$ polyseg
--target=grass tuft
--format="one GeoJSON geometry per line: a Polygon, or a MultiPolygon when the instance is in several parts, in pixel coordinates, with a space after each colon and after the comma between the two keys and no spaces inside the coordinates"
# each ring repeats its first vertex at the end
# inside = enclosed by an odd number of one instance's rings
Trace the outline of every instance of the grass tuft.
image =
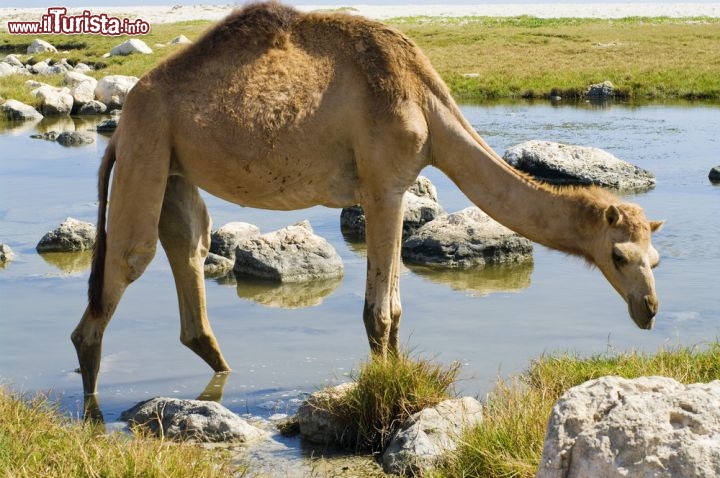
{"type": "Polygon", "coordinates": [[[412,358],[409,353],[404,352],[385,360],[370,360],[361,364],[358,371],[352,377],[357,385],[344,395],[341,402],[333,404],[330,412],[344,421],[347,425],[351,436],[356,436],[355,446],[358,450],[376,452],[384,450],[395,432],[404,420],[413,414],[454,396],[451,389],[457,377],[460,367],[460,363],[453,363],[447,366],[435,363],[429,360],[412,358]]]}

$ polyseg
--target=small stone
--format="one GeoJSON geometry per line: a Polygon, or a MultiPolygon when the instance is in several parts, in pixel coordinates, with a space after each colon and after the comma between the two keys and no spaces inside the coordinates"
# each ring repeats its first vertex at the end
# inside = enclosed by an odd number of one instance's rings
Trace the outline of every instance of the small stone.
{"type": "Polygon", "coordinates": [[[7,245],[3,243],[0,243],[0,264],[4,265],[4,264],[13,260],[14,254],[11,248],[7,245]]]}
{"type": "Polygon", "coordinates": [[[173,45],[184,44],[190,44],[193,42],[187,38],[187,37],[183,35],[180,35],[170,40],[169,44],[173,45]]]}
{"type": "Polygon", "coordinates": [[[341,413],[333,413],[332,410],[336,410],[346,394],[357,386],[357,382],[349,382],[313,393],[309,398],[302,403],[298,409],[297,418],[300,434],[305,439],[313,443],[342,447],[353,447],[356,442],[355,426],[346,422],[341,413]]]}
{"type": "Polygon", "coordinates": [[[720,165],[718,165],[710,170],[708,177],[711,182],[720,182],[720,165]]]}
{"type": "MultiPolygon", "coordinates": [[[[108,107],[103,103],[96,100],[91,100],[80,107],[77,112],[78,115],[97,115],[106,113],[108,107]]],[[[100,123],[96,128],[97,131],[100,131],[100,123]]],[[[116,124],[112,129],[114,130],[116,128],[116,124]]]]}
{"type": "Polygon", "coordinates": [[[36,247],[37,251],[41,253],[48,252],[70,252],[88,250],[92,249],[94,245],[96,233],[96,229],[93,224],[72,218],[67,218],[58,228],[45,234],[36,247]]]}
{"type": "Polygon", "coordinates": [[[383,470],[387,473],[415,476],[422,476],[426,470],[436,466],[444,455],[455,450],[461,434],[464,430],[482,422],[483,416],[483,405],[477,400],[470,397],[446,400],[433,407],[424,409],[414,414],[404,422],[392,439],[382,457],[383,470]]]}
{"type": "Polygon", "coordinates": [[[234,261],[230,259],[214,253],[209,253],[204,262],[204,273],[206,278],[213,278],[224,277],[233,271],[234,261]]]}
{"type": "Polygon", "coordinates": [[[109,118],[99,123],[96,127],[96,132],[113,132],[117,128],[119,117],[112,117],[114,118],[109,118]]]}
{"type": "Polygon", "coordinates": [[[82,133],[76,132],[61,132],[57,137],[57,142],[61,145],[66,147],[73,146],[80,146],[85,144],[89,144],[94,142],[94,138],[88,135],[82,133]]]}
{"type": "Polygon", "coordinates": [[[615,94],[614,85],[609,81],[604,81],[604,82],[597,84],[590,85],[586,91],[585,95],[588,99],[593,100],[605,101],[613,98],[615,94]]]}

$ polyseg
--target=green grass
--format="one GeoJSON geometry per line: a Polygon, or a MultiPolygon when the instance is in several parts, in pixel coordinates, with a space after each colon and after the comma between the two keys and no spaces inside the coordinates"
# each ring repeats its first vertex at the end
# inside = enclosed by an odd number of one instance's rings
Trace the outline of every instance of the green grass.
{"type": "Polygon", "coordinates": [[[454,396],[451,389],[459,371],[459,363],[444,366],[425,359],[413,359],[407,351],[386,360],[369,360],[361,364],[358,371],[351,376],[357,386],[345,394],[341,402],[328,403],[329,411],[343,421],[349,430],[348,435],[357,438],[351,440],[358,451],[378,452],[384,450],[393,434],[405,419],[417,412],[454,396]]]}
{"type": "Polygon", "coordinates": [[[655,375],[671,377],[683,383],[707,382],[720,378],[720,343],[716,342],[704,348],[684,347],[663,350],[651,355],[635,352],[613,356],[603,355],[584,359],[572,354],[559,354],[542,357],[532,362],[528,370],[521,376],[499,381],[487,399],[483,423],[465,433],[458,449],[434,475],[445,477],[482,477],[486,478],[533,477],[540,461],[545,432],[552,406],[567,389],[592,379],[608,375],[615,375],[627,378],[655,375]]]}
{"type": "Polygon", "coordinates": [[[213,478],[227,477],[234,473],[242,473],[242,469],[231,465],[229,456],[220,451],[205,449],[195,445],[172,443],[149,437],[138,436],[132,437],[123,433],[102,434],[93,426],[62,416],[47,396],[40,395],[27,399],[11,393],[0,387],[0,476],[17,478],[34,477],[102,477],[107,478],[140,476],[149,478],[192,477],[213,478]]]}
{"type": "MultiPolygon", "coordinates": [[[[421,46],[456,97],[464,101],[480,101],[517,98],[539,98],[558,95],[570,100],[579,98],[589,84],[610,80],[614,84],[621,99],[639,101],[676,99],[720,101],[720,18],[629,18],[608,20],[571,18],[549,19],[522,16],[507,18],[475,17],[446,18],[434,17],[410,17],[391,19],[386,22],[404,31],[421,46]]],[[[60,36],[47,35],[42,37],[67,52],[51,55],[37,55],[38,59],[66,57],[74,61],[83,61],[103,68],[91,74],[98,78],[110,74],[142,75],[178,47],[154,48],[155,43],[165,43],[180,33],[194,40],[212,23],[206,20],[171,24],[154,24],[149,35],[141,37],[155,52],[150,55],[134,55],[105,59],[101,56],[124,39],[94,35],[60,36]]],[[[33,98],[21,90],[26,77],[0,79],[0,96],[33,102],[33,98]]],[[[23,53],[34,37],[14,35],[2,32],[0,36],[0,53],[23,53]]]]}

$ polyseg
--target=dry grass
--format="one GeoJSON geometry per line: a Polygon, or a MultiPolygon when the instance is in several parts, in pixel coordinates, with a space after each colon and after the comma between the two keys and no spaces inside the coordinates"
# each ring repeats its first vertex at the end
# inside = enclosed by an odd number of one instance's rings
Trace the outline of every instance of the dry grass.
{"type": "Polygon", "coordinates": [[[106,435],[98,431],[95,426],[70,419],[59,414],[55,405],[43,394],[25,400],[0,388],[0,476],[17,478],[34,477],[144,477],[153,478],[200,477],[205,478],[226,477],[243,471],[231,465],[229,457],[220,451],[206,449],[190,444],[176,444],[149,437],[138,436],[134,437],[118,432],[106,435]]]}

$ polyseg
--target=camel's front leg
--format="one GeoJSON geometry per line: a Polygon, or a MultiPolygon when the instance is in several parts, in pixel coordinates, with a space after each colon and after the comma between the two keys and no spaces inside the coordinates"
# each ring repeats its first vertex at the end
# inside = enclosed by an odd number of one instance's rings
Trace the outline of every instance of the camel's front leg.
{"type": "Polygon", "coordinates": [[[169,259],[176,285],[180,311],[181,329],[181,342],[196,353],[217,372],[230,371],[229,366],[223,357],[207,317],[203,264],[208,253],[210,238],[210,218],[205,205],[196,187],[180,176],[171,176],[167,183],[159,225],[159,237],[169,259]]]}
{"type": "Polygon", "coordinates": [[[403,207],[403,195],[401,194],[374,195],[364,200],[363,205],[366,219],[367,268],[365,303],[363,317],[372,352],[378,356],[385,357],[388,352],[396,353],[398,349],[398,338],[401,309],[399,290],[399,276],[403,207]]]}

